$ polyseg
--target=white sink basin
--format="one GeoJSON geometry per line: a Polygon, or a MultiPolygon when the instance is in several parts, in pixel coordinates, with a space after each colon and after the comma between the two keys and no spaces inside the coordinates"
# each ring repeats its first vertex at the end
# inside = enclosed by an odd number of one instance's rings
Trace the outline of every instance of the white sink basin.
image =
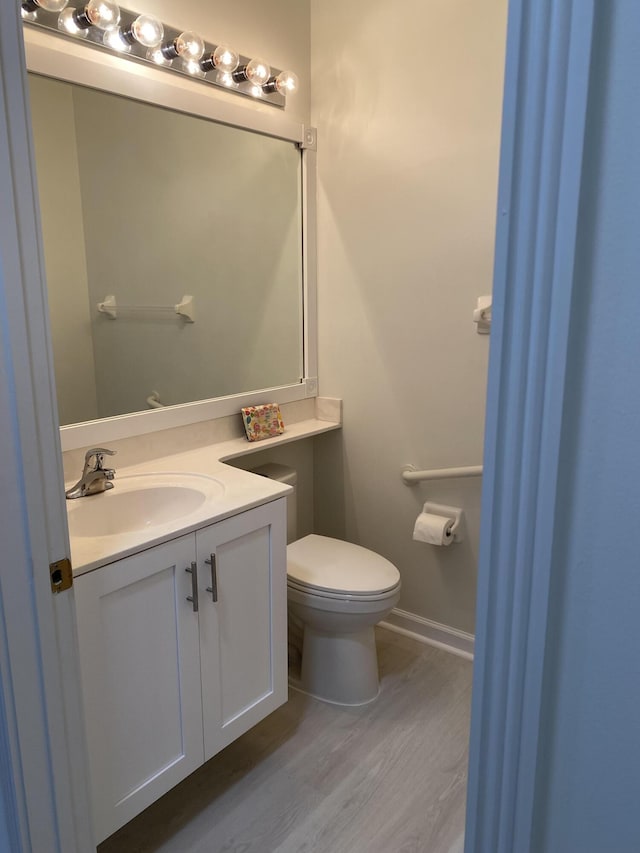
{"type": "Polygon", "coordinates": [[[179,520],[186,521],[187,516],[199,514],[206,504],[221,498],[225,490],[224,484],[214,478],[202,475],[175,473],[159,473],[116,477],[113,482],[115,488],[99,494],[67,501],[68,520],[71,539],[86,538],[97,538],[141,532],[172,524],[179,520]]]}

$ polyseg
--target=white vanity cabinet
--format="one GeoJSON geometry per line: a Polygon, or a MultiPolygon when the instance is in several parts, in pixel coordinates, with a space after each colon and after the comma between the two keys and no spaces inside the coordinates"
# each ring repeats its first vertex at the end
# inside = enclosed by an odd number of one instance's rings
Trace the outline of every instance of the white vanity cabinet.
{"type": "Polygon", "coordinates": [[[85,708],[96,841],[102,841],[287,699],[286,624],[286,500],[279,499],[78,577],[75,586],[82,683],[85,708]],[[198,611],[194,610],[192,578],[196,571],[198,611]]]}

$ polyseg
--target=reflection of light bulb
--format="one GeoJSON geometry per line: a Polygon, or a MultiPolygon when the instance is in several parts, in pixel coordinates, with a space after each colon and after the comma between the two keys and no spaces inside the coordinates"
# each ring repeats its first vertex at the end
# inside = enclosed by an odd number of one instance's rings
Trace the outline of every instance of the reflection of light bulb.
{"type": "Polygon", "coordinates": [[[165,58],[173,59],[179,56],[186,60],[192,59],[199,60],[202,56],[204,52],[204,43],[201,37],[196,32],[187,31],[182,33],[175,39],[161,48],[165,58]]]}
{"type": "Polygon", "coordinates": [[[173,60],[166,58],[163,53],[161,48],[159,47],[150,48],[146,54],[146,58],[151,61],[158,65],[168,67],[172,66],[173,60]]]}
{"type": "Polygon", "coordinates": [[[270,68],[267,63],[260,59],[252,59],[247,65],[245,71],[246,79],[256,86],[261,86],[266,83],[270,76],[270,68]]]}
{"type": "Polygon", "coordinates": [[[198,77],[204,77],[205,73],[200,66],[200,62],[196,59],[189,58],[183,60],[183,67],[186,72],[193,76],[198,77]]]}
{"type": "Polygon", "coordinates": [[[217,83],[229,88],[237,88],[238,84],[234,81],[232,73],[222,71],[218,71],[215,79],[217,83]]]}
{"type": "Polygon", "coordinates": [[[21,9],[21,16],[23,21],[33,22],[37,21],[37,15],[36,11],[29,11],[23,6],[21,9]]]}
{"type": "Polygon", "coordinates": [[[124,38],[120,30],[116,28],[117,29],[110,29],[105,31],[103,35],[103,44],[118,52],[127,53],[131,51],[131,46],[124,38]]]}
{"type": "Polygon", "coordinates": [[[147,15],[139,15],[133,22],[128,30],[123,33],[124,39],[131,44],[135,41],[145,47],[150,48],[158,46],[162,41],[164,34],[164,28],[162,23],[154,17],[147,15]]]}
{"type": "Polygon", "coordinates": [[[263,94],[263,90],[261,86],[256,85],[252,85],[249,91],[251,95],[252,96],[257,98],[262,96],[263,94]]]}
{"type": "MultiPolygon", "coordinates": [[[[22,5],[23,18],[25,18],[26,14],[35,13],[38,8],[51,12],[61,12],[67,5],[70,0],[25,0],[22,5]]],[[[26,18],[32,20],[36,18],[26,18]]]]}
{"type": "Polygon", "coordinates": [[[99,29],[106,30],[117,27],[120,19],[120,10],[116,3],[106,0],[90,0],[83,9],[75,10],[73,17],[78,28],[83,29],[93,26],[99,29]]]}
{"type": "Polygon", "coordinates": [[[58,29],[67,34],[70,35],[83,38],[87,36],[87,29],[81,29],[76,23],[75,18],[76,10],[72,8],[65,8],[60,14],[58,18],[58,29]]]}

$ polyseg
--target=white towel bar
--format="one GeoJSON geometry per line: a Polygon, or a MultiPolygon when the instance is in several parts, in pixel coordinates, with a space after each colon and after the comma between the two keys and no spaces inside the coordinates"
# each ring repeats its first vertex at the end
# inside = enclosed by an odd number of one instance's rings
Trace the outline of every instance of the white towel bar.
{"type": "Polygon", "coordinates": [[[483,466],[471,466],[424,470],[418,470],[412,465],[407,465],[403,467],[401,472],[403,481],[409,486],[421,481],[482,476],[483,470],[483,466]]]}
{"type": "Polygon", "coordinates": [[[118,304],[115,296],[112,294],[105,297],[103,301],[97,304],[97,308],[98,312],[108,315],[111,319],[117,319],[119,312],[168,312],[178,314],[186,323],[195,323],[193,295],[184,295],[181,302],[173,305],[144,305],[118,304]]]}
{"type": "Polygon", "coordinates": [[[159,392],[154,390],[146,399],[147,406],[152,409],[163,408],[164,404],[161,402],[159,392]]]}

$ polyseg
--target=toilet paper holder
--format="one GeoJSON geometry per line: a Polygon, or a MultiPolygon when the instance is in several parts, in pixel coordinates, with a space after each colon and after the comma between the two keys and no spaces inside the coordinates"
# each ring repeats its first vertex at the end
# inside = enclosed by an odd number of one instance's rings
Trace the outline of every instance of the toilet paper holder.
{"type": "Polygon", "coordinates": [[[463,509],[431,502],[426,502],[423,508],[423,512],[441,516],[448,518],[454,519],[454,524],[451,530],[453,537],[453,543],[459,543],[463,541],[463,509]]]}

